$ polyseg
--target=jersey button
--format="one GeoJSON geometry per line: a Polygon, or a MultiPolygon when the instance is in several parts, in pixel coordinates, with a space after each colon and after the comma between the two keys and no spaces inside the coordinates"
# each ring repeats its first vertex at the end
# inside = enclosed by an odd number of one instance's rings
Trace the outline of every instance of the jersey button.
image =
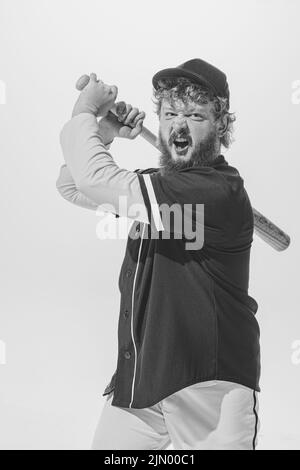
{"type": "Polygon", "coordinates": [[[127,319],[128,319],[129,315],[129,311],[127,310],[125,310],[124,314],[124,318],[127,319]]]}
{"type": "Polygon", "coordinates": [[[131,359],[131,353],[127,351],[125,353],[125,357],[127,360],[131,359]]]}
{"type": "Polygon", "coordinates": [[[132,275],[132,271],[130,270],[128,270],[126,274],[127,278],[130,278],[132,275]]]}

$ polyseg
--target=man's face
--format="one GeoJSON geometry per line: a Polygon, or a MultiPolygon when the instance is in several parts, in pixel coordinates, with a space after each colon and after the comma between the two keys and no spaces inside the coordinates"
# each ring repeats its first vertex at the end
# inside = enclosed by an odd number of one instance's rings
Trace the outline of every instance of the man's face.
{"type": "Polygon", "coordinates": [[[198,164],[204,164],[213,160],[218,156],[220,148],[220,143],[212,108],[212,103],[204,104],[200,104],[192,102],[184,103],[180,100],[177,100],[172,103],[165,99],[163,99],[160,116],[160,123],[158,143],[160,149],[162,153],[161,158],[161,165],[167,170],[171,170],[189,167],[198,164]]]}

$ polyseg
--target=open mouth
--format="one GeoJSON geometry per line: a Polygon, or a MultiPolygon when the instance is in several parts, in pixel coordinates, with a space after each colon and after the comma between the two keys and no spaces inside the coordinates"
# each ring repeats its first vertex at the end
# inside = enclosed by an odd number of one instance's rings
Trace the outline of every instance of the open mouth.
{"type": "Polygon", "coordinates": [[[183,138],[181,139],[175,139],[173,142],[174,147],[175,145],[175,149],[178,154],[185,154],[188,150],[190,144],[188,140],[183,138]]]}

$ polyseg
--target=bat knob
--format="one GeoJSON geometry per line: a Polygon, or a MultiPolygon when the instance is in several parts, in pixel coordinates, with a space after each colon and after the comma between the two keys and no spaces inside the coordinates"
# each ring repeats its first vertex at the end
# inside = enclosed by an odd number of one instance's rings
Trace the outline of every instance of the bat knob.
{"type": "Polygon", "coordinates": [[[88,84],[90,80],[90,77],[88,75],[84,75],[80,77],[76,84],[76,88],[78,91],[82,91],[88,84]]]}

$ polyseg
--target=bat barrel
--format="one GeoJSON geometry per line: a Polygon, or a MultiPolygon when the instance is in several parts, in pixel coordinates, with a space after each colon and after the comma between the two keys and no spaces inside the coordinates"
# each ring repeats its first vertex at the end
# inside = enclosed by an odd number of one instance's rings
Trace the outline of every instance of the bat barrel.
{"type": "Polygon", "coordinates": [[[290,246],[291,240],[289,236],[277,226],[258,211],[253,208],[254,221],[255,229],[256,234],[276,250],[279,251],[284,251],[290,246]]]}

